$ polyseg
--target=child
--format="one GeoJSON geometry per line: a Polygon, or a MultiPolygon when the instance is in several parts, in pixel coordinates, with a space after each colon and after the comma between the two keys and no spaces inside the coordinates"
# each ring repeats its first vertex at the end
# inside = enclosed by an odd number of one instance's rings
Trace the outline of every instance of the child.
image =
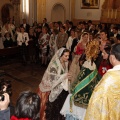
{"type": "Polygon", "coordinates": [[[103,59],[101,63],[99,68],[98,69],[99,74],[102,76],[107,72],[107,70],[112,68],[112,66],[109,61],[109,57],[111,48],[111,46],[107,46],[107,48],[106,46],[102,52],[103,59]]]}
{"type": "Polygon", "coordinates": [[[5,39],[3,43],[4,44],[4,48],[12,47],[13,45],[13,41],[9,32],[7,32],[4,37],[5,37],[5,39]]]}

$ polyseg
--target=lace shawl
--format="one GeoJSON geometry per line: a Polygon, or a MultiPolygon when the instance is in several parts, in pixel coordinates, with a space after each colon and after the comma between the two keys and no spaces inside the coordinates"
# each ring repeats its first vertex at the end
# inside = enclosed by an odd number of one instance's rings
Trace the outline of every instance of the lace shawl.
{"type": "Polygon", "coordinates": [[[65,63],[66,67],[66,69],[63,68],[61,64],[59,59],[62,53],[65,48],[60,48],[62,49],[59,49],[53,57],[46,71],[45,72],[45,73],[39,86],[40,90],[43,92],[51,91],[49,97],[49,101],[52,102],[55,100],[62,91],[63,90],[63,86],[62,81],[63,83],[66,79],[67,80],[68,64],[68,62],[65,63]]]}

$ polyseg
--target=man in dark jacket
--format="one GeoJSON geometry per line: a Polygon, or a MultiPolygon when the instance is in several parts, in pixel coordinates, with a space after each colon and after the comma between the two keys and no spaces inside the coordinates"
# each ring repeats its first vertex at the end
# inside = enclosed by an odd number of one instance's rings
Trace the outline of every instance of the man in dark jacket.
{"type": "Polygon", "coordinates": [[[27,32],[28,34],[30,26],[31,25],[27,24],[26,19],[23,19],[23,24],[20,25],[20,27],[24,27],[25,28],[25,32],[27,32]]]}
{"type": "Polygon", "coordinates": [[[9,95],[6,93],[3,94],[4,98],[3,100],[1,96],[0,97],[0,120],[10,120],[10,108],[8,106],[10,102],[9,95]]]}

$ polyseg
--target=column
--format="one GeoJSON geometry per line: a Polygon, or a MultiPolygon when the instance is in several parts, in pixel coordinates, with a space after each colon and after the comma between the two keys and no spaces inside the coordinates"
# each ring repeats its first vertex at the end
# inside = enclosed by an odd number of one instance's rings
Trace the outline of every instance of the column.
{"type": "Polygon", "coordinates": [[[46,0],[37,0],[37,21],[38,23],[42,23],[44,17],[45,19],[46,16],[46,0]]]}
{"type": "Polygon", "coordinates": [[[71,0],[71,18],[72,22],[75,17],[75,1],[77,0],[71,0]]]}

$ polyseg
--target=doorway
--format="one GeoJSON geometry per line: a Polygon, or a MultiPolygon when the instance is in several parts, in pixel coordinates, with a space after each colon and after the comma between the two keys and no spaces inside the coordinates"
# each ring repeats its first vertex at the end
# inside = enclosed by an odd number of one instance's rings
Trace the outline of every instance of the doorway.
{"type": "Polygon", "coordinates": [[[62,21],[60,22],[64,23],[65,21],[65,7],[61,4],[55,4],[53,7],[51,14],[52,12],[51,17],[52,22],[62,21]]]}
{"type": "Polygon", "coordinates": [[[14,13],[14,9],[12,5],[10,4],[7,4],[3,5],[3,6],[1,10],[1,16],[2,22],[4,25],[7,21],[8,23],[8,21],[12,16],[13,18],[14,13]]]}

